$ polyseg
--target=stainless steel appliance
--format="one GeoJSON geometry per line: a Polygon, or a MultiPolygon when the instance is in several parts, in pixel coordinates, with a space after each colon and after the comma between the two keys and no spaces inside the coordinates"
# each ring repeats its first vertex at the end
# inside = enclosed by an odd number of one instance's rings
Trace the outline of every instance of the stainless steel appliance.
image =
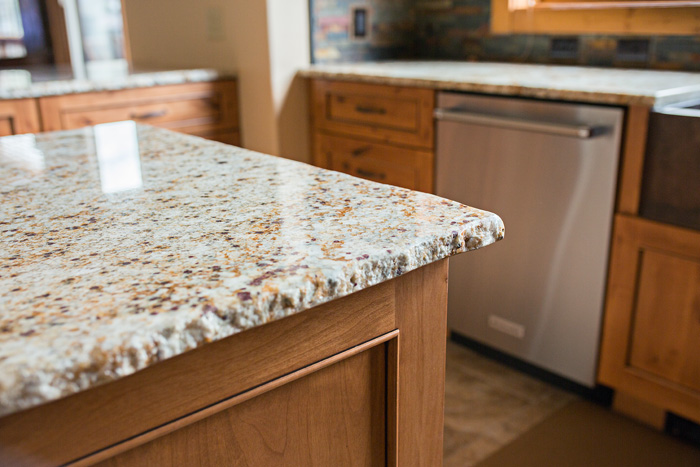
{"type": "Polygon", "coordinates": [[[620,108],[450,93],[439,93],[437,111],[437,195],[495,212],[504,219],[506,238],[490,249],[452,258],[450,268],[448,325],[458,333],[586,386],[594,386],[602,314],[623,112],[620,108]]]}

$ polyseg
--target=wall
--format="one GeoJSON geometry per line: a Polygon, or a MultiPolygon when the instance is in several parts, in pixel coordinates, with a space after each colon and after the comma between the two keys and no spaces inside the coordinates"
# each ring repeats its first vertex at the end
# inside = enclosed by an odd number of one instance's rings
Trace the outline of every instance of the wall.
{"type": "Polygon", "coordinates": [[[196,0],[125,0],[125,11],[133,63],[138,69],[211,67],[226,71],[235,71],[238,77],[242,144],[247,148],[270,154],[282,155],[301,160],[309,160],[307,119],[291,118],[287,110],[287,96],[297,107],[297,112],[303,112],[306,104],[305,89],[292,81],[295,70],[309,63],[308,5],[306,0],[210,0],[203,2],[196,0]]]}
{"type": "Polygon", "coordinates": [[[493,35],[489,33],[490,13],[490,0],[374,0],[358,1],[336,0],[311,0],[313,7],[314,61],[320,63],[402,58],[497,61],[589,65],[594,66],[700,70],[700,37],[686,36],[650,37],[650,52],[648,60],[620,59],[616,53],[619,36],[603,35],[579,35],[579,53],[577,58],[559,58],[550,54],[550,43],[553,37],[546,35],[493,35]],[[350,4],[366,4],[383,13],[374,17],[373,29],[380,31],[398,30],[391,48],[382,47],[382,43],[353,44],[349,37],[347,19],[344,24],[341,18],[347,18],[350,4]],[[401,12],[393,11],[399,5],[401,12]]]}

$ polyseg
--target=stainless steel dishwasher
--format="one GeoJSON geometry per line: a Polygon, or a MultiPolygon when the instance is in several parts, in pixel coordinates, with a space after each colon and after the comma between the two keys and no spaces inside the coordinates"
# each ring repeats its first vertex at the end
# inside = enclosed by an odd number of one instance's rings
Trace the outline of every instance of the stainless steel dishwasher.
{"type": "Polygon", "coordinates": [[[436,191],[438,195],[497,213],[505,220],[506,238],[486,251],[478,251],[451,259],[449,284],[448,325],[457,333],[583,385],[594,387],[605,288],[623,110],[619,108],[444,92],[438,95],[436,191]]]}

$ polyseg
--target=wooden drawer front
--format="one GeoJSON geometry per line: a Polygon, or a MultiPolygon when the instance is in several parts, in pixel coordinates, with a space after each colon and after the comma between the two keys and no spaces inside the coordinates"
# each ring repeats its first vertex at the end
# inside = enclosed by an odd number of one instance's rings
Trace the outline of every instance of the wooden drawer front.
{"type": "Polygon", "coordinates": [[[219,129],[236,129],[238,125],[235,81],[202,83],[134,89],[109,92],[90,93],[42,98],[40,104],[46,130],[72,129],[95,124],[126,120],[130,120],[194,134],[219,129]]]}
{"type": "Polygon", "coordinates": [[[205,96],[184,100],[164,101],[145,104],[136,104],[126,103],[122,106],[105,108],[69,111],[62,114],[62,126],[69,129],[98,124],[124,120],[133,120],[137,122],[170,128],[174,128],[196,124],[213,124],[220,120],[219,104],[215,96],[205,96]]]}
{"type": "Polygon", "coordinates": [[[618,215],[616,219],[600,366],[601,381],[636,397],[700,422],[700,354],[697,350],[700,337],[700,233],[645,220],[618,215]]]}
{"type": "Polygon", "coordinates": [[[0,119],[0,136],[7,136],[15,134],[13,127],[13,120],[11,117],[3,116],[0,119]]]}
{"type": "Polygon", "coordinates": [[[319,154],[321,159],[320,164],[327,168],[370,180],[412,189],[431,192],[433,183],[433,156],[430,152],[404,148],[334,136],[319,134],[318,139],[319,154]]]}
{"type": "Polygon", "coordinates": [[[324,130],[366,137],[385,142],[432,149],[434,143],[433,123],[434,91],[425,89],[328,81],[313,81],[314,116],[316,127],[324,130]]]}
{"type": "Polygon", "coordinates": [[[0,136],[6,136],[25,133],[34,133],[40,131],[39,118],[35,99],[20,99],[18,100],[12,100],[0,101],[0,136]]]}

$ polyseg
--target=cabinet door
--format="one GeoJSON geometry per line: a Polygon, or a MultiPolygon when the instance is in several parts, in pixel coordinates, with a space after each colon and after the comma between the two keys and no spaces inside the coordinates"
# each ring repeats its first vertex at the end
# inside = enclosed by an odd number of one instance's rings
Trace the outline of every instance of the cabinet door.
{"type": "Polygon", "coordinates": [[[191,134],[217,134],[221,140],[224,133],[235,134],[238,128],[238,115],[236,99],[236,81],[222,81],[220,82],[194,83],[112,91],[46,97],[39,99],[42,116],[46,131],[71,129],[103,123],[126,120],[131,120],[191,134]]]}
{"type": "Polygon", "coordinates": [[[163,465],[193,465],[212,466],[229,465],[252,466],[287,466],[291,465],[326,466],[386,466],[387,402],[397,396],[386,392],[393,387],[386,375],[397,375],[386,368],[397,365],[396,354],[388,350],[396,344],[394,331],[394,340],[379,342],[360,352],[348,351],[329,359],[326,367],[322,362],[233,398],[230,408],[225,401],[208,410],[214,413],[102,462],[102,466],[163,465]],[[315,372],[314,366],[323,366],[315,372]]]}
{"type": "Polygon", "coordinates": [[[433,156],[431,152],[398,147],[348,138],[319,134],[317,143],[318,153],[315,162],[320,166],[377,182],[389,184],[411,189],[429,192],[433,190],[433,156]]]}
{"type": "Polygon", "coordinates": [[[26,133],[35,133],[40,131],[39,120],[36,101],[33,99],[20,99],[18,100],[8,100],[0,101],[0,136],[5,136],[26,133]]]}
{"type": "Polygon", "coordinates": [[[599,376],[601,382],[658,406],[700,422],[700,353],[697,346],[700,341],[700,232],[670,226],[645,220],[618,215],[615,225],[599,376]]]}

